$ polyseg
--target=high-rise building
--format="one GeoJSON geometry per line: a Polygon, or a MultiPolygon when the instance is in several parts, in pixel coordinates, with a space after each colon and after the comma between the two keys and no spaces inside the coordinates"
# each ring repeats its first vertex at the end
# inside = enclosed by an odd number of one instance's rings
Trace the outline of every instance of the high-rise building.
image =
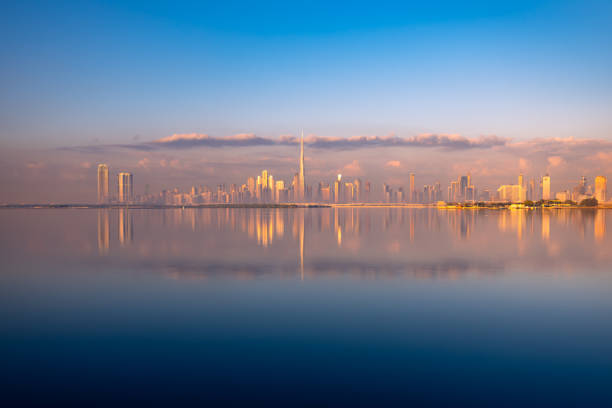
{"type": "Polygon", "coordinates": [[[105,164],[99,164],[98,167],[97,179],[98,185],[98,203],[105,203],[109,201],[109,187],[108,170],[108,166],[105,164]]]}
{"type": "Polygon", "coordinates": [[[411,202],[415,202],[416,200],[416,194],[415,179],[415,175],[414,173],[410,173],[410,196],[409,201],[411,202]]]}
{"type": "Polygon", "coordinates": [[[342,188],[341,174],[338,174],[337,179],[334,183],[334,200],[336,203],[341,202],[343,193],[342,188]]]}
{"type": "Polygon", "coordinates": [[[547,173],[542,179],[542,199],[545,200],[549,200],[551,199],[551,195],[550,182],[551,180],[549,175],[547,173]]]}
{"type": "Polygon", "coordinates": [[[599,202],[605,202],[607,198],[607,178],[604,176],[597,176],[595,179],[595,197],[598,201],[599,202]]]}
{"type": "Polygon", "coordinates": [[[358,202],[361,202],[363,193],[362,190],[362,183],[360,179],[356,179],[354,182],[355,190],[355,195],[354,200],[358,202]]]}
{"type": "Polygon", "coordinates": [[[268,176],[268,172],[267,170],[263,170],[260,178],[262,186],[262,189],[266,189],[268,187],[268,183],[269,179],[268,176]]]}
{"type": "Polygon", "coordinates": [[[121,172],[118,176],[118,201],[123,203],[127,203],[133,200],[133,177],[131,173],[121,172]]]}
{"type": "Polygon", "coordinates": [[[305,198],[305,180],[304,157],[304,140],[303,129],[301,133],[300,150],[299,168],[298,179],[298,197],[299,201],[303,201],[305,198]]]}
{"type": "Polygon", "coordinates": [[[469,186],[469,177],[467,176],[461,176],[459,180],[459,190],[460,188],[459,195],[459,200],[465,200],[466,196],[467,187],[469,186]]]}

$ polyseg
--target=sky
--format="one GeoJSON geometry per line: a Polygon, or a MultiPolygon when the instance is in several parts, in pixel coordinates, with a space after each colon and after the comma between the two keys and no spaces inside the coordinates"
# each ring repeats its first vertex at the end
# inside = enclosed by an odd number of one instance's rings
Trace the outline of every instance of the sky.
{"type": "Polygon", "coordinates": [[[3,5],[0,22],[0,202],[82,202],[95,200],[95,164],[107,162],[113,175],[123,170],[134,172],[136,192],[174,187],[188,188],[191,184],[243,183],[247,176],[269,168],[277,178],[290,179],[297,166],[297,148],[293,139],[303,127],[307,137],[307,183],[331,180],[336,173],[404,186],[409,172],[417,173],[417,184],[441,182],[443,186],[463,172],[471,171],[475,183],[486,189],[515,182],[518,171],[525,171],[527,179],[550,172],[556,190],[578,181],[581,176],[612,175],[612,3],[605,1],[435,1],[422,2],[330,2],[326,1],[262,2],[163,2],[99,1],[15,2],[3,5]]]}

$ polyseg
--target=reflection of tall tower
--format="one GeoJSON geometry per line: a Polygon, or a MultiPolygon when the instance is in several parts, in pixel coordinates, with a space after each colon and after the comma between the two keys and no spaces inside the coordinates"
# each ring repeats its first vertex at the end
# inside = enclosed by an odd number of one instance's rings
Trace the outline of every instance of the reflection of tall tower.
{"type": "Polygon", "coordinates": [[[304,139],[303,130],[301,131],[300,152],[299,168],[298,179],[298,199],[302,202],[305,198],[305,180],[304,157],[304,139]]]}
{"type": "Polygon", "coordinates": [[[108,166],[105,164],[98,164],[98,203],[104,203],[108,202],[109,196],[109,189],[108,170],[108,166]]]}
{"type": "Polygon", "coordinates": [[[304,280],[304,226],[305,228],[304,221],[304,210],[300,208],[299,213],[299,235],[300,257],[300,274],[301,280],[304,280]]]}
{"type": "Polygon", "coordinates": [[[133,241],[133,220],[131,215],[128,209],[121,209],[119,212],[119,241],[121,245],[125,245],[133,241]]]}
{"type": "Polygon", "coordinates": [[[108,254],[109,244],[109,214],[107,209],[99,209],[97,214],[98,220],[98,250],[100,255],[108,254]]]}

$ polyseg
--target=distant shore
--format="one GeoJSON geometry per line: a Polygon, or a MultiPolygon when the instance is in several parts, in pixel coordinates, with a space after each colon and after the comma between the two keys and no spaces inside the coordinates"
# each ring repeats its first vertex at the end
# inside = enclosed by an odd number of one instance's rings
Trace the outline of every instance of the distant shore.
{"type": "Polygon", "coordinates": [[[612,203],[604,203],[597,206],[585,206],[561,204],[549,204],[541,206],[526,206],[522,204],[499,203],[457,204],[421,204],[399,203],[296,203],[272,203],[262,204],[252,203],[230,204],[219,203],[211,204],[173,205],[138,204],[121,204],[117,203],[109,204],[63,203],[48,203],[44,204],[0,204],[0,209],[187,209],[210,208],[270,208],[274,209],[297,208],[433,208],[451,210],[474,210],[487,209],[500,210],[504,209],[515,210],[525,209],[529,210],[545,208],[550,209],[612,209],[612,203]]]}

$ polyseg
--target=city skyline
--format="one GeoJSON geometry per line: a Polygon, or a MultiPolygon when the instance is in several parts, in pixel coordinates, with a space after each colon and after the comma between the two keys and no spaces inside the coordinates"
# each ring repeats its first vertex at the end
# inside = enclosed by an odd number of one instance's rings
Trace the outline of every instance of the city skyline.
{"type": "Polygon", "coordinates": [[[496,189],[480,188],[474,183],[470,173],[458,176],[457,180],[449,183],[445,195],[440,181],[418,188],[415,172],[409,172],[408,189],[401,185],[392,186],[384,182],[380,191],[368,181],[364,181],[359,177],[351,177],[348,182],[340,173],[335,180],[306,183],[304,136],[301,130],[299,146],[298,170],[289,182],[277,177],[266,169],[262,170],[260,175],[248,177],[245,183],[220,183],[213,187],[205,184],[193,185],[187,193],[176,187],[151,194],[149,184],[145,186],[144,194],[135,196],[133,177],[131,173],[122,172],[118,174],[117,193],[116,197],[109,196],[108,169],[107,164],[99,164],[97,177],[98,195],[98,203],[134,203],[160,205],[235,204],[252,203],[334,203],[338,204],[355,203],[407,203],[416,204],[497,202],[508,203],[521,203],[541,201],[552,201],[580,203],[588,199],[594,199],[601,203],[607,202],[607,176],[596,176],[593,183],[589,183],[587,176],[581,176],[578,184],[574,186],[566,186],[565,190],[551,191],[551,176],[547,173],[539,178],[531,177],[528,181],[522,171],[518,176],[516,184],[503,184],[496,189]]]}

